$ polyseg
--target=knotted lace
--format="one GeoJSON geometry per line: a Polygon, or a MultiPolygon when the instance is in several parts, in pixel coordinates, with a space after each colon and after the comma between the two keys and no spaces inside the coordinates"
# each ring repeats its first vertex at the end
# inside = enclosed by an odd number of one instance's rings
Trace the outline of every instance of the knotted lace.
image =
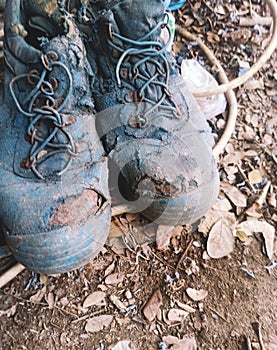
{"type": "Polygon", "coordinates": [[[116,66],[116,76],[118,87],[122,86],[121,72],[128,66],[128,72],[129,76],[124,79],[124,85],[134,90],[135,82],[139,82],[137,91],[136,102],[141,101],[149,103],[152,106],[146,110],[143,117],[145,118],[156,110],[162,107],[159,111],[163,113],[164,116],[172,118],[172,115],[177,116],[177,109],[175,104],[168,89],[169,73],[169,66],[166,54],[171,41],[172,34],[168,24],[164,22],[160,22],[150,31],[144,36],[137,40],[133,40],[114,32],[110,26],[110,40],[107,41],[111,47],[121,53],[116,66]],[[151,40],[151,36],[164,27],[168,30],[169,39],[165,44],[158,41],[151,40]],[[127,79],[132,82],[132,86],[128,86],[127,79]],[[151,74],[148,68],[151,67],[151,74]],[[124,50],[124,46],[129,48],[124,50]]]}
{"type": "Polygon", "coordinates": [[[56,52],[50,52],[42,56],[43,70],[40,72],[33,70],[26,74],[22,74],[15,77],[11,80],[9,87],[12,96],[18,109],[24,117],[28,118],[27,134],[32,146],[24,163],[24,167],[31,169],[38,178],[45,179],[38,169],[38,165],[47,159],[59,153],[68,153],[69,159],[64,167],[56,174],[60,176],[68,169],[72,161],[72,157],[76,155],[75,145],[71,134],[65,128],[61,112],[67,103],[72,91],[72,76],[66,65],[59,61],[56,52]],[[66,74],[68,80],[67,89],[64,94],[62,102],[55,99],[55,90],[58,88],[56,79],[52,78],[47,81],[47,74],[55,67],[61,67],[66,74]],[[21,100],[16,96],[15,88],[15,84],[23,80],[25,84],[26,80],[32,88],[25,98],[21,100]],[[57,134],[65,136],[61,142],[57,134]],[[42,132],[41,127],[46,126],[42,132]]]}

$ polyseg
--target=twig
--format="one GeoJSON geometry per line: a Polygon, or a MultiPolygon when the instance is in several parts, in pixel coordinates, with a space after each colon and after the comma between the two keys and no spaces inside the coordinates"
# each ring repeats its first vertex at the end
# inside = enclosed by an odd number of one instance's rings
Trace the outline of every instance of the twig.
{"type": "Polygon", "coordinates": [[[253,17],[253,11],[252,0],[249,0],[249,11],[250,17],[253,17]]]}
{"type": "Polygon", "coordinates": [[[245,181],[246,183],[254,194],[257,192],[253,185],[250,182],[247,177],[244,173],[244,172],[238,164],[237,166],[237,170],[238,168],[239,172],[245,181]]]}
{"type": "Polygon", "coordinates": [[[152,251],[149,252],[155,257],[155,258],[166,266],[170,268],[175,271],[176,271],[176,268],[169,264],[157,255],[152,251]]]}
{"type": "Polygon", "coordinates": [[[228,323],[228,320],[221,314],[214,309],[209,306],[208,307],[209,309],[217,315],[223,320],[228,323]]]}
{"type": "Polygon", "coordinates": [[[12,280],[26,268],[22,265],[18,263],[17,264],[12,267],[12,268],[7,271],[1,276],[0,277],[0,289],[12,280]]]}
{"type": "Polygon", "coordinates": [[[178,262],[176,268],[176,272],[178,269],[185,270],[179,265],[181,265],[187,255],[190,248],[192,246],[193,240],[191,240],[187,246],[184,252],[178,262]]]}
{"type": "Polygon", "coordinates": [[[247,344],[247,350],[253,350],[251,341],[249,335],[246,340],[247,344]]]}
{"type": "Polygon", "coordinates": [[[252,15],[249,16],[251,17],[240,17],[239,21],[239,25],[242,26],[248,27],[249,26],[251,27],[257,25],[266,26],[270,26],[272,23],[272,17],[263,17],[259,16],[256,12],[252,10],[252,15]]]}
{"type": "Polygon", "coordinates": [[[262,350],[266,350],[266,348],[263,341],[261,329],[261,324],[258,322],[254,322],[252,325],[257,335],[258,339],[261,349],[262,350]]]}

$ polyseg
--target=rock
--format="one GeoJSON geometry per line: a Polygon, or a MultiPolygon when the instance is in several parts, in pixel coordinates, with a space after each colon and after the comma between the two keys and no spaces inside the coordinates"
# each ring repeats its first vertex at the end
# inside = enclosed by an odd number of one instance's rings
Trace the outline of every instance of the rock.
{"type": "Polygon", "coordinates": [[[102,315],[98,316],[88,319],[85,329],[88,332],[97,332],[102,331],[102,330],[110,325],[113,319],[113,316],[111,315],[102,315]]]}
{"type": "Polygon", "coordinates": [[[158,314],[163,301],[162,300],[162,295],[160,291],[161,290],[156,290],[151,297],[145,306],[143,310],[143,313],[146,319],[151,322],[152,321],[155,319],[158,314]]]}

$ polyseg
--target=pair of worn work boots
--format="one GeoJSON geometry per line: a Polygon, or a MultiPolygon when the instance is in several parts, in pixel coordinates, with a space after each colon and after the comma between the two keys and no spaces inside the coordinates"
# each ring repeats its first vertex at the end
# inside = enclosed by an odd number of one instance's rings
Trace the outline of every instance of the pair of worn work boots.
{"type": "Polygon", "coordinates": [[[33,271],[49,274],[64,272],[80,267],[95,257],[105,243],[108,234],[111,215],[111,203],[107,176],[117,180],[118,192],[127,200],[132,201],[136,208],[156,224],[173,225],[191,223],[204,215],[213,203],[218,191],[218,176],[212,153],[213,137],[198,105],[184,84],[175,61],[168,51],[168,44],[160,40],[161,30],[169,30],[163,0],[43,0],[9,0],[5,9],[5,76],[4,103],[0,108],[0,225],[10,249],[18,261],[33,271]],[[113,165],[108,175],[108,158],[113,165]]]}

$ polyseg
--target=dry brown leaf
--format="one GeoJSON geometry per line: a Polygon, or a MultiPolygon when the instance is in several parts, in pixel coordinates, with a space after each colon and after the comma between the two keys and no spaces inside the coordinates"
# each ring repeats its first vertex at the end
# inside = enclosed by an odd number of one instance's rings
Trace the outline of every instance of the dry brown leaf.
{"type": "Polygon", "coordinates": [[[156,317],[157,316],[161,306],[163,302],[162,297],[160,290],[156,290],[158,291],[155,291],[145,306],[143,310],[143,313],[145,317],[148,321],[153,321],[156,317]]]}
{"type": "Polygon", "coordinates": [[[87,308],[91,306],[105,306],[106,304],[105,298],[107,294],[101,291],[96,291],[96,292],[89,294],[86,298],[83,304],[83,308],[87,308]]]}
{"type": "Polygon", "coordinates": [[[124,340],[120,341],[114,346],[109,347],[109,350],[135,350],[135,349],[131,343],[131,341],[129,340],[124,340]]]}
{"type": "Polygon", "coordinates": [[[10,308],[6,310],[0,310],[0,317],[4,316],[11,317],[15,315],[17,307],[17,304],[14,305],[10,308]]]}
{"type": "Polygon", "coordinates": [[[167,317],[170,322],[183,322],[183,321],[189,314],[190,313],[184,310],[178,309],[172,309],[168,311],[167,317]]]}
{"type": "Polygon", "coordinates": [[[117,307],[120,312],[124,313],[128,311],[128,309],[116,295],[110,295],[110,297],[109,298],[112,303],[117,307]]]}
{"type": "Polygon", "coordinates": [[[183,229],[183,227],[181,226],[175,226],[177,227],[171,226],[159,225],[157,229],[156,236],[156,241],[157,249],[159,250],[163,250],[169,247],[170,243],[170,241],[172,238],[180,236],[183,229]]]}
{"type": "Polygon", "coordinates": [[[240,45],[244,45],[248,42],[252,35],[252,32],[249,30],[245,28],[244,28],[228,33],[226,36],[226,37],[231,39],[235,45],[239,46],[240,45]]]}
{"type": "Polygon", "coordinates": [[[186,291],[187,295],[193,300],[196,301],[200,301],[205,299],[208,295],[208,291],[203,289],[198,290],[191,288],[187,288],[186,291]]]}
{"type": "Polygon", "coordinates": [[[116,263],[114,260],[106,269],[104,275],[105,277],[109,275],[114,271],[116,264],[116,263]]]}
{"type": "Polygon", "coordinates": [[[263,176],[260,170],[256,169],[254,170],[252,170],[248,175],[249,182],[252,184],[258,184],[262,182],[263,180],[263,176]]]}
{"type": "Polygon", "coordinates": [[[230,201],[226,198],[219,197],[221,198],[218,198],[216,202],[213,206],[212,208],[215,210],[226,211],[226,212],[231,210],[232,208],[230,201]]]}
{"type": "Polygon", "coordinates": [[[211,209],[201,221],[201,222],[197,230],[205,235],[209,235],[208,234],[215,223],[220,219],[222,219],[225,225],[230,226],[228,227],[232,228],[236,222],[236,218],[235,214],[227,211],[223,211],[219,210],[211,209]]]}
{"type": "Polygon", "coordinates": [[[247,205],[247,200],[244,194],[238,189],[234,186],[230,185],[226,183],[222,183],[221,185],[221,189],[233,204],[238,207],[246,207],[247,205]]]}
{"type": "Polygon", "coordinates": [[[231,229],[226,225],[224,223],[222,219],[219,219],[214,225],[211,230],[208,237],[207,246],[207,251],[210,257],[213,258],[221,258],[228,255],[233,251],[234,243],[234,238],[231,229]]]}
{"type": "Polygon", "coordinates": [[[85,329],[88,332],[99,332],[108,327],[111,323],[113,319],[113,316],[111,315],[101,315],[88,319],[88,320],[86,324],[85,329]]]}
{"type": "Polygon", "coordinates": [[[182,303],[178,301],[176,301],[177,306],[181,309],[189,313],[193,313],[197,310],[196,309],[187,304],[182,303]]]}
{"type": "Polygon", "coordinates": [[[176,338],[178,337],[170,336],[166,336],[162,338],[163,342],[167,345],[169,349],[174,350],[197,350],[197,346],[196,341],[194,337],[188,338],[190,337],[185,337],[181,339],[176,338]]]}
{"type": "Polygon", "coordinates": [[[30,297],[30,301],[35,302],[33,303],[39,302],[43,299],[46,293],[46,286],[45,286],[35,294],[30,297]]]}
{"type": "Polygon", "coordinates": [[[118,284],[122,282],[123,282],[124,278],[125,275],[122,273],[114,273],[112,274],[107,276],[105,280],[105,283],[108,284],[118,284]]]}
{"type": "Polygon", "coordinates": [[[50,310],[52,310],[54,307],[55,302],[54,295],[52,292],[49,292],[49,293],[45,295],[45,299],[48,304],[50,310]]]}
{"type": "Polygon", "coordinates": [[[110,225],[109,236],[111,238],[115,238],[123,236],[124,232],[113,220],[110,225]]]}
{"type": "Polygon", "coordinates": [[[251,78],[253,79],[249,79],[243,86],[245,89],[249,90],[262,89],[264,88],[264,84],[262,80],[258,80],[251,78]]]}
{"type": "Polygon", "coordinates": [[[275,230],[274,226],[271,225],[265,221],[252,220],[248,220],[243,222],[238,225],[237,224],[236,230],[243,231],[244,231],[246,235],[250,236],[254,233],[262,233],[265,241],[265,247],[266,253],[269,259],[271,260],[273,259],[274,249],[275,230]]]}

